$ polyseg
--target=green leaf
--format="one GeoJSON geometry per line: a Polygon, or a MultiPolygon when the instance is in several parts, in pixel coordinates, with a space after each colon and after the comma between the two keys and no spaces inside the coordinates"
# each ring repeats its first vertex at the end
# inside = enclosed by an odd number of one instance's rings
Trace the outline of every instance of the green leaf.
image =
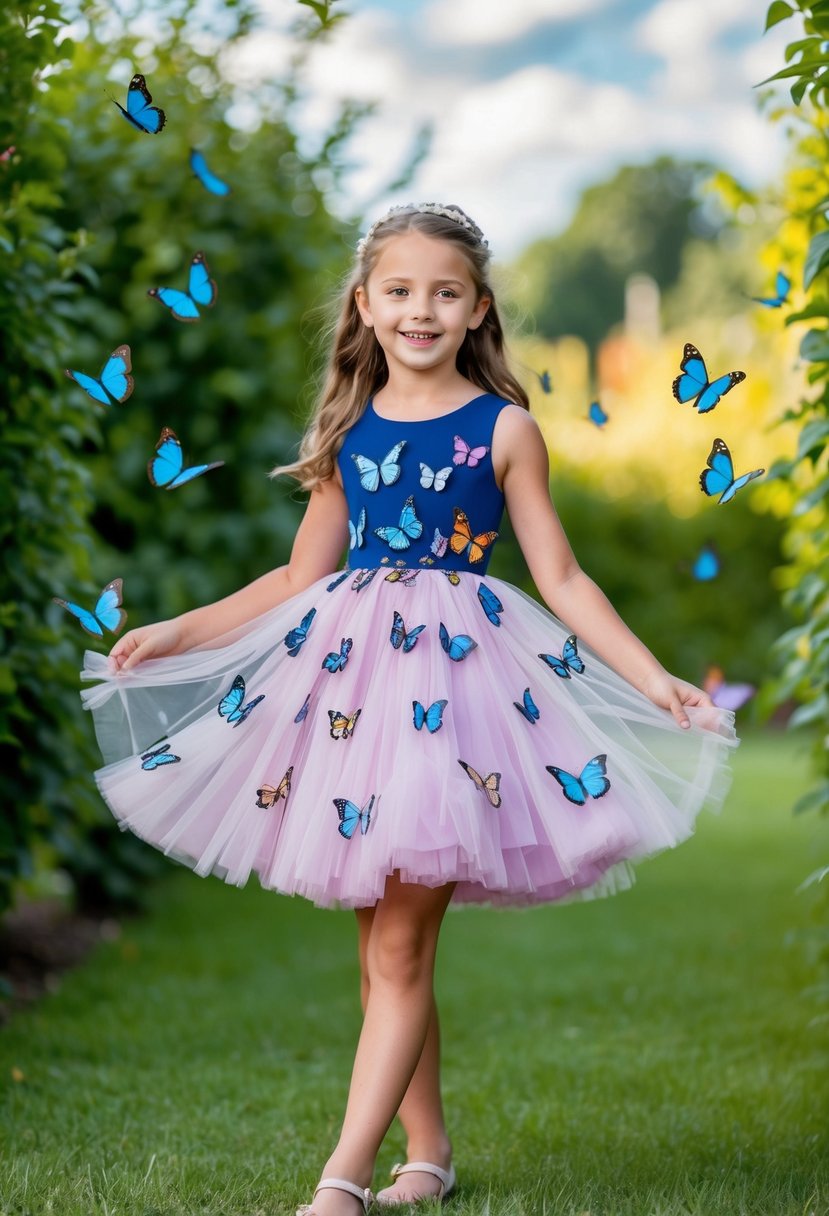
{"type": "Polygon", "coordinates": [[[767,12],[765,28],[764,32],[766,32],[774,26],[793,15],[795,10],[790,7],[784,0],[774,0],[767,12]]]}
{"type": "Polygon", "coordinates": [[[792,809],[793,814],[797,815],[829,805],[829,781],[826,781],[810,790],[795,803],[792,809]]]}
{"type": "Polygon", "coordinates": [[[829,329],[812,329],[805,334],[800,344],[800,354],[803,359],[810,362],[818,362],[829,361],[829,329]]]}
{"type": "Polygon", "coordinates": [[[816,276],[829,262],[829,231],[824,231],[819,233],[811,240],[804,265],[803,282],[803,290],[808,290],[816,276]]]}
{"type": "Polygon", "coordinates": [[[789,721],[789,727],[794,728],[816,722],[821,719],[829,719],[829,694],[823,693],[814,700],[799,707],[792,715],[789,721]]]}
{"type": "Polygon", "coordinates": [[[813,420],[804,427],[799,437],[797,455],[798,460],[802,459],[816,448],[824,449],[825,443],[820,443],[829,437],[829,418],[819,418],[813,420]]]}
{"type": "Polygon", "coordinates": [[[826,499],[829,494],[829,478],[825,478],[824,480],[807,493],[802,496],[797,502],[794,507],[792,513],[796,517],[807,513],[826,499]]]}

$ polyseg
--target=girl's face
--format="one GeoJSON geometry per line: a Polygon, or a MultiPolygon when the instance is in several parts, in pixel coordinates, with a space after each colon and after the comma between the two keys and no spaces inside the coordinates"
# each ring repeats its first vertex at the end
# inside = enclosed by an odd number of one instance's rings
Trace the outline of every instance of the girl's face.
{"type": "Polygon", "coordinates": [[[432,371],[449,363],[454,367],[456,355],[468,331],[480,325],[490,303],[488,296],[479,299],[465,256],[452,242],[411,231],[387,240],[365,284],[356,289],[355,300],[364,324],[373,329],[390,366],[396,363],[412,370],[432,371]]]}

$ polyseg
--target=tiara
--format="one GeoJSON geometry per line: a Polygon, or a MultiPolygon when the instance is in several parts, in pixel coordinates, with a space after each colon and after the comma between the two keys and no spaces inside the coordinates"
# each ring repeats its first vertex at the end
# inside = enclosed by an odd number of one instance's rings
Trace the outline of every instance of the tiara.
{"type": "Polygon", "coordinates": [[[479,227],[472,221],[458,208],[435,203],[420,203],[393,206],[370,226],[364,237],[357,242],[356,249],[357,256],[361,257],[369,244],[378,228],[396,215],[404,213],[421,213],[432,214],[450,219],[473,234],[483,248],[488,248],[488,242],[484,237],[479,227]]]}

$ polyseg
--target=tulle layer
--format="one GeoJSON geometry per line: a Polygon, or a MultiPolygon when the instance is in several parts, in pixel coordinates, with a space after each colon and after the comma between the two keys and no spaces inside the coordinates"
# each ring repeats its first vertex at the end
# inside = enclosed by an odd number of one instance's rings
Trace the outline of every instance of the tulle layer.
{"type": "Polygon", "coordinates": [[[631,862],[676,845],[690,835],[701,808],[719,809],[729,782],[728,754],[737,743],[731,711],[691,709],[692,729],[685,731],[582,645],[585,672],[561,679],[538,655],[560,655],[569,631],[544,608],[504,580],[461,573],[454,584],[440,571],[420,570],[412,582],[389,581],[384,568],[322,581],[207,647],[145,663],[126,675],[113,674],[104,655],[87,651],[82,679],[100,681],[80,694],[92,716],[106,765],[95,774],[100,790],[120,825],[202,875],[213,874],[242,887],[253,871],[264,887],[306,897],[321,906],[370,907],[382,896],[388,874],[431,887],[455,881],[455,902],[521,904],[609,894],[632,883],[631,862]],[[547,765],[580,777],[587,762],[604,755],[610,789],[600,798],[571,785],[584,804],[570,802],[547,765]],[[463,659],[453,662],[440,642],[441,622],[449,639],[464,633],[478,643],[463,659]],[[425,625],[413,645],[390,642],[396,612],[406,633],[425,625]],[[487,616],[478,594],[482,581],[502,605],[487,616]],[[437,708],[417,730],[413,702],[426,710],[444,700],[441,728],[437,708]],[[519,712],[528,687],[539,718],[519,712]],[[246,689],[217,709],[239,675],[246,689]]]}

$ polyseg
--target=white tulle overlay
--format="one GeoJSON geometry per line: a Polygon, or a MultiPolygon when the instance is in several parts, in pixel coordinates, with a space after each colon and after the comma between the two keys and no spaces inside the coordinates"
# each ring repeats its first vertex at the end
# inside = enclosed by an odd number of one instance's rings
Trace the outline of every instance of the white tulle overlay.
{"type": "Polygon", "coordinates": [[[737,743],[731,711],[690,709],[691,730],[684,730],[581,644],[585,673],[562,679],[537,656],[560,653],[570,631],[535,601],[504,580],[460,572],[455,585],[440,571],[420,570],[413,582],[388,581],[386,568],[372,574],[351,572],[331,591],[333,575],[208,646],[144,663],[126,675],[113,673],[105,656],[87,651],[82,679],[99,682],[82,692],[84,707],[91,711],[106,765],[95,774],[99,788],[120,825],[202,875],[213,874],[241,887],[254,871],[264,887],[307,897],[322,906],[370,907],[382,896],[387,875],[430,886],[454,882],[457,902],[520,904],[608,894],[632,883],[631,862],[676,845],[690,835],[701,808],[718,809],[728,787],[728,754],[737,743]],[[594,756],[604,755],[610,790],[579,805],[569,802],[547,765],[578,774],[594,756]],[[236,725],[217,708],[239,674],[246,684],[244,704],[264,698],[236,725]],[[469,634],[478,644],[462,661],[452,661],[440,643],[440,623],[450,635],[469,634]],[[413,723],[413,701],[426,707],[445,699],[442,727],[433,733],[413,723]],[[409,630],[426,625],[410,651],[389,642],[395,611],[409,630]],[[458,761],[481,775],[500,774],[500,806],[496,807],[458,761]],[[503,604],[497,627],[487,618],[477,595],[482,581],[503,604]],[[348,838],[340,831],[343,799],[366,813],[348,838]],[[315,608],[306,639],[292,657],[284,638],[315,608]],[[353,732],[334,738],[329,710],[351,716],[360,710],[353,732]],[[141,758],[163,742],[179,761],[147,768],[141,758]],[[344,668],[330,672],[324,663],[349,638],[353,641],[344,668]],[[528,687],[540,717],[532,722],[515,707],[528,687]],[[260,789],[277,790],[290,769],[290,791],[263,807],[260,789]]]}

